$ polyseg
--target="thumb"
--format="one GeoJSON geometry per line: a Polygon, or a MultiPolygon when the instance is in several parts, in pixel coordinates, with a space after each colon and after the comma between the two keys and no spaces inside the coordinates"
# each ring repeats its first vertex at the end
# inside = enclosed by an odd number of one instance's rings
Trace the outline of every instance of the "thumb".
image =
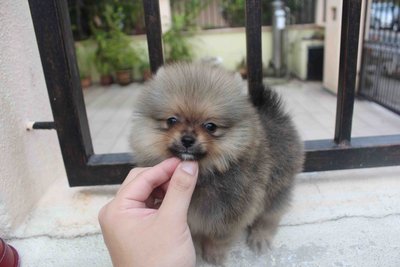
{"type": "Polygon", "coordinates": [[[168,216],[171,218],[182,219],[186,219],[189,206],[192,195],[197,181],[198,173],[198,163],[194,161],[184,161],[179,164],[171,178],[166,194],[160,207],[160,214],[168,216]]]}

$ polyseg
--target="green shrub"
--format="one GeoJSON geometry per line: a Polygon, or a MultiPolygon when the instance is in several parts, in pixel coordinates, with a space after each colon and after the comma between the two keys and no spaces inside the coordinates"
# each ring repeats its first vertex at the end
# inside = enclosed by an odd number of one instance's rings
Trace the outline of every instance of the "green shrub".
{"type": "Polygon", "coordinates": [[[93,61],[94,57],[93,52],[90,52],[90,50],[82,44],[77,44],[75,47],[77,61],[79,72],[80,78],[86,78],[91,76],[91,74],[93,66],[93,61]]]}
{"type": "Polygon", "coordinates": [[[171,28],[163,35],[164,48],[165,58],[167,62],[182,61],[191,61],[193,57],[192,49],[189,44],[187,38],[192,34],[184,31],[184,16],[180,15],[173,15],[173,19],[171,28]]]}
{"type": "Polygon", "coordinates": [[[136,51],[132,46],[130,37],[122,32],[118,31],[109,31],[111,32],[97,31],[95,39],[97,44],[96,57],[96,66],[100,74],[105,74],[120,70],[132,69],[139,60],[138,55],[136,51]]]}
{"type": "Polygon", "coordinates": [[[209,4],[209,0],[204,1],[198,0],[171,0],[171,6],[173,11],[171,28],[163,35],[165,57],[167,62],[180,61],[191,61],[193,57],[193,54],[191,46],[187,39],[189,37],[193,35],[197,29],[196,23],[196,19],[202,10],[209,4]]]}

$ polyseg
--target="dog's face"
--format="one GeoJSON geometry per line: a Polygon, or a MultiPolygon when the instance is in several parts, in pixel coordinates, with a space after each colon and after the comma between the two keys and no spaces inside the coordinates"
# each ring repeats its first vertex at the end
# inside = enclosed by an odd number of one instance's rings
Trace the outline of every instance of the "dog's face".
{"type": "Polygon", "coordinates": [[[209,154],[213,154],[213,148],[217,148],[217,139],[223,135],[223,130],[221,125],[217,125],[213,118],[204,117],[200,115],[195,117],[190,117],[175,111],[175,114],[162,121],[160,129],[165,132],[165,141],[164,139],[165,146],[171,154],[184,160],[200,160],[209,154]]]}
{"type": "Polygon", "coordinates": [[[176,156],[184,160],[193,160],[200,161],[209,158],[227,157],[232,149],[229,147],[233,140],[232,139],[235,134],[235,126],[240,118],[236,118],[230,114],[224,114],[224,112],[216,110],[216,107],[221,107],[222,103],[218,103],[218,100],[209,98],[199,100],[199,96],[193,96],[193,99],[175,96],[173,100],[169,100],[168,106],[158,110],[157,115],[152,117],[158,122],[157,128],[159,133],[157,138],[160,145],[159,149],[166,155],[176,156]],[[232,138],[230,143],[227,138],[232,138]]]}
{"type": "Polygon", "coordinates": [[[185,65],[164,66],[148,84],[146,90],[139,96],[133,123],[134,128],[132,132],[131,144],[138,161],[150,165],[172,156],[187,160],[194,160],[199,161],[201,168],[212,170],[225,171],[231,163],[236,161],[244,149],[248,149],[253,135],[253,127],[255,123],[255,112],[243,91],[242,81],[230,73],[223,70],[199,65],[185,65]]]}

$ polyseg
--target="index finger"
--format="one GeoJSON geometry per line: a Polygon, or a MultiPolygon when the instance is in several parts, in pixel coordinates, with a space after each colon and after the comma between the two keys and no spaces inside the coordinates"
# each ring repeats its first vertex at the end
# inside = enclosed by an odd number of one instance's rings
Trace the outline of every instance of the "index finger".
{"type": "Polygon", "coordinates": [[[154,189],[159,186],[168,181],[171,177],[180,161],[180,160],[176,158],[172,158],[164,161],[153,167],[144,170],[138,174],[136,178],[132,180],[123,187],[118,193],[115,200],[127,201],[128,199],[129,203],[128,208],[145,207],[145,202],[148,198],[154,189]]]}
{"type": "Polygon", "coordinates": [[[129,172],[127,176],[124,180],[117,192],[117,194],[133,180],[144,171],[150,168],[151,167],[136,167],[129,172]]]}

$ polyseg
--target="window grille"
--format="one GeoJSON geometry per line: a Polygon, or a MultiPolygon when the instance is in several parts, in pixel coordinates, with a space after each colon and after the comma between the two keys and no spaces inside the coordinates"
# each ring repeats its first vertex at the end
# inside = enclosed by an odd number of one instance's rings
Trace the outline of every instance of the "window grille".
{"type": "MultiPolygon", "coordinates": [[[[57,132],[67,174],[70,186],[78,186],[120,183],[134,165],[132,158],[128,153],[108,154],[95,154],[93,149],[76,61],[73,38],[69,19],[68,8],[66,0],[29,0],[33,22],[54,119],[54,127],[57,132]]],[[[351,128],[353,113],[359,29],[360,22],[361,0],[343,1],[342,31],[340,61],[339,87],[337,101],[337,109],[336,128],[333,140],[314,140],[305,142],[306,152],[306,160],[304,168],[305,172],[396,165],[400,164],[400,135],[351,138],[351,128]]],[[[246,0],[246,26],[248,77],[249,94],[256,100],[262,87],[261,34],[261,0],[246,0]]],[[[151,69],[154,73],[163,63],[160,16],[158,0],[143,0],[151,69]]]]}

